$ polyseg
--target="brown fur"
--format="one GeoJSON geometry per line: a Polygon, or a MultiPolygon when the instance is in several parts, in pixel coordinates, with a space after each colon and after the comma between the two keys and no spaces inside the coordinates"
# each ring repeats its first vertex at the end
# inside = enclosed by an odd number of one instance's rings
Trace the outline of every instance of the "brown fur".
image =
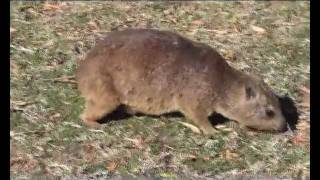
{"type": "Polygon", "coordinates": [[[180,111],[206,134],[213,133],[214,129],[208,120],[208,115],[214,112],[219,113],[244,125],[262,130],[279,130],[284,128],[286,124],[280,108],[278,100],[269,87],[261,80],[232,68],[216,51],[209,46],[189,40],[171,32],[146,29],[131,29],[123,31],[112,32],[94,48],[89,52],[86,58],[79,67],[77,75],[80,92],[87,102],[82,118],[87,124],[95,125],[97,120],[116,109],[120,105],[125,105],[133,111],[148,114],[156,115],[176,111],[180,111]]]}

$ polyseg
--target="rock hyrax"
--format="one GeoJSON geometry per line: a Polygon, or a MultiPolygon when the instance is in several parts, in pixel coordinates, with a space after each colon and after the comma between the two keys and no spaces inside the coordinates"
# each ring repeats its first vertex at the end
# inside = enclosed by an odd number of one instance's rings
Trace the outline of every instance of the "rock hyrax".
{"type": "Polygon", "coordinates": [[[286,127],[286,122],[280,108],[278,98],[264,82],[258,78],[244,73],[233,68],[210,46],[192,41],[172,32],[147,29],[129,29],[123,31],[111,32],[92,49],[81,63],[77,73],[78,87],[86,102],[84,111],[81,118],[87,125],[96,125],[98,120],[115,110],[118,106],[123,105],[133,112],[155,115],[177,111],[181,112],[206,134],[214,133],[214,129],[207,117],[214,112],[219,113],[228,118],[236,121],[245,126],[261,130],[281,131],[286,127]]]}

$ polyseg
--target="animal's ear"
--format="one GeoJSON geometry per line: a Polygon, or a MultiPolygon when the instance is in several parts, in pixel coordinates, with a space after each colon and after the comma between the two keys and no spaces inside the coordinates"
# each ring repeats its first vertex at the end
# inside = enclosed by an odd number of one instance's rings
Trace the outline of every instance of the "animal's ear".
{"type": "Polygon", "coordinates": [[[246,99],[249,100],[256,97],[256,93],[253,87],[249,85],[246,85],[245,88],[246,99]]]}

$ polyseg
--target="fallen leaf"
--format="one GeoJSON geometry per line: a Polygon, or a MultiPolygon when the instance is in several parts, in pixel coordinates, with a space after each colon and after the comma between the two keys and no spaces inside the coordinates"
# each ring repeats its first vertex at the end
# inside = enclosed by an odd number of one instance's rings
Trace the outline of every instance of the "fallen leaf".
{"type": "Polygon", "coordinates": [[[168,145],[163,144],[165,145],[163,146],[169,149],[174,150],[176,150],[174,148],[168,145]]]}
{"type": "Polygon", "coordinates": [[[88,24],[90,28],[95,30],[99,29],[99,27],[97,23],[98,22],[93,21],[89,21],[91,22],[88,22],[88,24]]]}
{"type": "Polygon", "coordinates": [[[33,19],[38,16],[38,13],[32,8],[28,8],[26,11],[25,18],[28,22],[30,20],[33,19]]]}
{"type": "Polygon", "coordinates": [[[145,144],[143,139],[139,136],[139,137],[135,139],[129,138],[125,138],[125,140],[127,140],[133,143],[136,148],[140,149],[144,149],[145,148],[145,144]]]}
{"type": "Polygon", "coordinates": [[[237,159],[239,156],[238,154],[228,149],[227,149],[225,153],[225,155],[226,159],[231,160],[237,159]]]}
{"type": "Polygon", "coordinates": [[[14,104],[18,106],[23,106],[27,105],[27,102],[21,101],[15,101],[14,104]]]}
{"type": "Polygon", "coordinates": [[[253,30],[259,34],[263,34],[266,33],[266,30],[263,28],[256,26],[252,25],[250,26],[252,30],[253,30]]]}
{"type": "Polygon", "coordinates": [[[22,51],[29,54],[33,54],[35,52],[33,50],[22,47],[23,46],[17,47],[13,45],[10,45],[10,47],[15,49],[19,51],[22,51]]]}
{"type": "Polygon", "coordinates": [[[219,124],[214,127],[217,129],[221,129],[226,128],[226,125],[220,124],[219,124]]]}
{"type": "Polygon", "coordinates": [[[194,36],[197,32],[197,29],[189,29],[188,32],[185,33],[190,36],[194,36]]]}
{"type": "Polygon", "coordinates": [[[10,27],[10,34],[15,32],[18,31],[14,28],[10,27]]]}
{"type": "Polygon", "coordinates": [[[13,74],[18,75],[19,73],[18,74],[19,69],[18,65],[17,65],[13,62],[10,61],[10,72],[13,74]]]}
{"type": "Polygon", "coordinates": [[[177,22],[176,18],[170,15],[168,15],[167,18],[172,22],[176,24],[177,22]]]}
{"type": "Polygon", "coordinates": [[[241,29],[242,28],[236,25],[233,25],[233,30],[238,33],[242,31],[241,29]]]}
{"type": "Polygon", "coordinates": [[[62,6],[62,4],[51,4],[47,2],[44,4],[44,10],[57,10],[61,8],[62,6]]]}
{"type": "Polygon", "coordinates": [[[135,22],[135,18],[127,17],[126,21],[124,22],[128,23],[135,22]]]}
{"type": "MultiPolygon", "coordinates": [[[[62,124],[68,125],[72,127],[79,128],[79,129],[83,127],[84,126],[81,126],[77,124],[70,122],[65,122],[62,124]]],[[[61,116],[60,115],[60,117],[61,117],[61,116]]]]}
{"type": "Polygon", "coordinates": [[[48,167],[58,167],[67,171],[70,171],[70,167],[66,165],[57,163],[58,162],[55,162],[48,164],[48,167]]]}
{"type": "Polygon", "coordinates": [[[113,172],[117,167],[117,163],[114,161],[109,161],[106,166],[106,169],[111,172],[113,172]]]}
{"type": "Polygon", "coordinates": [[[18,101],[11,100],[11,103],[15,106],[26,106],[32,104],[34,103],[32,102],[28,102],[22,101],[16,100],[18,101]]]}
{"type": "Polygon", "coordinates": [[[308,108],[310,107],[310,97],[303,96],[302,98],[302,102],[300,103],[298,104],[303,107],[308,108]]]}
{"type": "Polygon", "coordinates": [[[191,22],[192,24],[197,25],[202,25],[206,23],[204,21],[199,19],[200,20],[195,20],[191,22]]]}
{"type": "Polygon", "coordinates": [[[42,48],[46,48],[50,47],[54,45],[54,41],[50,39],[44,43],[41,47],[42,48]]]}
{"type": "Polygon", "coordinates": [[[159,173],[159,176],[166,179],[176,179],[174,178],[175,176],[171,173],[170,173],[163,172],[159,173]]]}
{"type": "Polygon", "coordinates": [[[187,156],[186,154],[186,159],[194,161],[197,160],[197,156],[196,156],[192,154],[188,154],[187,156]]]}
{"type": "Polygon", "coordinates": [[[225,132],[231,132],[235,130],[232,128],[222,128],[224,129],[220,129],[225,132]]]}
{"type": "Polygon", "coordinates": [[[235,61],[237,59],[236,54],[234,51],[230,50],[225,53],[225,58],[230,61],[235,61]]]}
{"type": "Polygon", "coordinates": [[[29,172],[33,170],[35,169],[33,168],[39,167],[39,165],[38,161],[30,157],[10,157],[10,169],[20,170],[25,172],[29,172]]]}
{"type": "Polygon", "coordinates": [[[167,9],[162,12],[166,15],[167,15],[171,13],[172,12],[168,9],[167,9]]]}
{"type": "Polygon", "coordinates": [[[303,86],[299,87],[299,88],[301,92],[301,98],[299,104],[299,105],[303,107],[308,108],[310,107],[310,90],[309,88],[305,86],[303,86]]]}
{"type": "Polygon", "coordinates": [[[300,90],[306,93],[310,94],[310,89],[309,88],[305,86],[303,86],[299,87],[300,90]]]}
{"type": "Polygon", "coordinates": [[[90,132],[99,133],[106,134],[105,131],[97,129],[89,129],[90,132]]]}
{"type": "Polygon", "coordinates": [[[59,82],[68,83],[77,84],[77,81],[75,80],[75,76],[65,76],[61,77],[53,79],[54,82],[59,82]]]}
{"type": "Polygon", "coordinates": [[[53,120],[61,117],[61,114],[60,113],[56,113],[49,117],[50,120],[53,120]]]}
{"type": "Polygon", "coordinates": [[[298,130],[303,131],[311,129],[310,128],[310,123],[309,123],[305,121],[302,121],[298,123],[296,127],[298,130]]]}
{"type": "Polygon", "coordinates": [[[203,160],[208,161],[210,160],[210,157],[209,156],[205,156],[204,155],[203,160]]]}
{"type": "Polygon", "coordinates": [[[189,128],[195,133],[201,134],[201,133],[200,129],[193,125],[189,123],[179,121],[177,122],[189,128]]]}
{"type": "Polygon", "coordinates": [[[210,30],[213,32],[219,35],[223,35],[228,33],[228,31],[226,30],[210,30]]]}
{"type": "Polygon", "coordinates": [[[63,34],[60,32],[56,32],[54,33],[58,36],[62,36],[63,34]]]}
{"type": "Polygon", "coordinates": [[[293,26],[297,24],[293,23],[287,22],[282,22],[282,20],[276,20],[275,22],[271,23],[272,25],[281,26],[293,26]]]}
{"type": "Polygon", "coordinates": [[[307,138],[300,134],[294,136],[290,139],[293,144],[300,144],[304,143],[308,141],[307,138]]]}

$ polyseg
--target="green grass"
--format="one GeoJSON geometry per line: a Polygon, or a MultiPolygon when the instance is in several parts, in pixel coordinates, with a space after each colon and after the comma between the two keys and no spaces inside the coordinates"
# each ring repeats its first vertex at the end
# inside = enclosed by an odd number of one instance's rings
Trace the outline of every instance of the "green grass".
{"type": "MultiPolygon", "coordinates": [[[[54,79],[74,75],[78,62],[95,43],[95,39],[102,37],[104,33],[116,29],[120,30],[129,27],[149,27],[174,31],[194,40],[208,44],[218,50],[225,58],[230,50],[237,55],[236,60],[228,62],[234,67],[240,69],[249,69],[261,75],[270,86],[280,95],[289,94],[297,104],[300,100],[299,88],[309,83],[310,34],[309,23],[309,2],[209,2],[193,3],[123,2],[64,2],[59,9],[47,9],[44,2],[11,2],[10,10],[11,26],[15,31],[11,33],[10,53],[11,73],[10,87],[11,103],[10,121],[11,163],[11,175],[15,177],[27,176],[30,180],[46,176],[51,177],[67,176],[84,177],[105,171],[106,175],[138,175],[150,173],[157,179],[173,179],[220,175],[224,176],[233,175],[262,173],[274,176],[308,176],[310,167],[309,141],[302,143],[291,143],[292,135],[274,134],[263,132],[248,132],[235,126],[233,132],[221,132],[211,138],[196,134],[175,121],[186,121],[182,118],[172,120],[147,117],[138,118],[134,117],[121,121],[112,122],[105,124],[97,130],[91,130],[84,126],[79,119],[85,101],[80,97],[75,84],[54,81],[54,79]],[[107,165],[111,160],[119,163],[113,172],[109,172],[107,165]],[[260,34],[251,29],[251,24],[265,29],[266,33],[260,34]],[[140,139],[143,143],[141,149],[128,139],[140,139]],[[226,152],[237,154],[236,158],[228,158],[226,152]],[[96,28],[91,22],[96,22],[96,28]]],[[[309,109],[299,107],[299,112],[308,115],[309,109]]],[[[308,136],[303,129],[299,129],[294,133],[308,136]]],[[[309,123],[308,119],[301,119],[300,123],[309,123]]]]}

